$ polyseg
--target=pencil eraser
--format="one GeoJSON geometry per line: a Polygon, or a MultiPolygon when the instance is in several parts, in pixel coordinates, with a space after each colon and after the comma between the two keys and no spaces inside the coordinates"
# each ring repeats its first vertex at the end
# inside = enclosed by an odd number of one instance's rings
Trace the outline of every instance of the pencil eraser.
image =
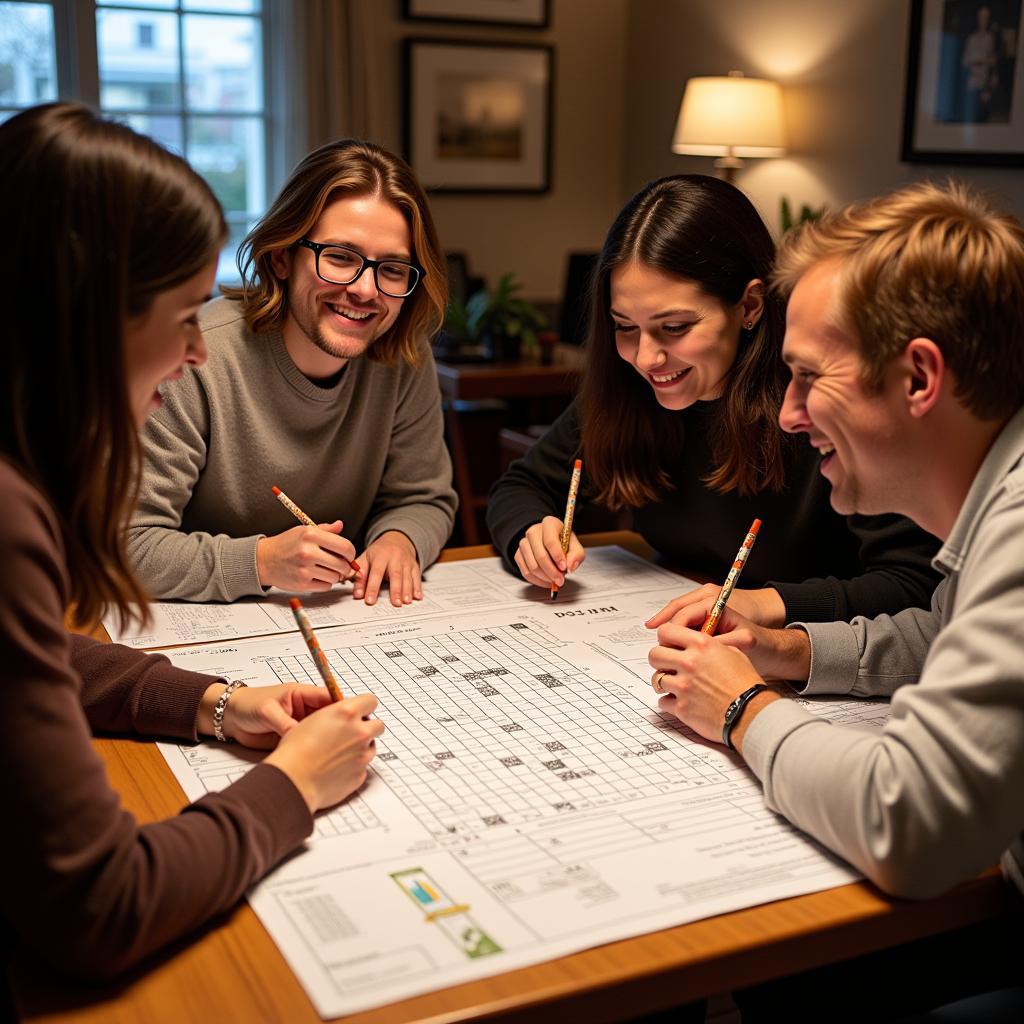
{"type": "Polygon", "coordinates": [[[277,486],[272,486],[272,491],[275,495],[276,496],[280,496],[282,492],[277,486]]]}
{"type": "Polygon", "coordinates": [[[301,602],[298,598],[294,597],[290,599],[290,606],[294,611],[301,610],[302,607],[301,602]]]}

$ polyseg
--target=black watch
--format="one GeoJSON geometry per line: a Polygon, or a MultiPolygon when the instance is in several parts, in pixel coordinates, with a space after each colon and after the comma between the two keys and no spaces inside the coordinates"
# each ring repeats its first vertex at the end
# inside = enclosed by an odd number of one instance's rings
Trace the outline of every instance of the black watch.
{"type": "Polygon", "coordinates": [[[722,735],[722,743],[731,750],[735,750],[730,738],[733,727],[737,723],[750,700],[759,693],[768,689],[767,685],[760,683],[751,687],[736,697],[728,706],[725,711],[722,735]]]}

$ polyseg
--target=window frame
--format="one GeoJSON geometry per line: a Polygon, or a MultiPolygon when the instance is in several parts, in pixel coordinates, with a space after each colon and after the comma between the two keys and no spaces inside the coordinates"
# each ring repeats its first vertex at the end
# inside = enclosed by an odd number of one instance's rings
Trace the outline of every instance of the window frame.
{"type": "MultiPolygon", "coordinates": [[[[229,227],[235,231],[263,213],[282,184],[290,155],[286,150],[287,140],[277,126],[285,124],[286,98],[280,86],[288,72],[289,54],[280,29],[287,16],[286,0],[262,0],[259,12],[227,12],[183,7],[183,0],[175,0],[174,7],[146,8],[141,5],[119,5],[102,8],[93,0],[24,0],[53,9],[54,39],[56,54],[57,96],[61,99],[74,99],[100,111],[100,85],[97,14],[100,9],[134,11],[144,9],[173,14],[178,18],[179,32],[178,74],[179,78],[179,102],[173,110],[162,112],[181,120],[183,146],[187,138],[187,119],[191,116],[221,116],[232,119],[259,117],[263,126],[263,175],[265,192],[263,209],[247,211],[225,211],[229,227]],[[184,50],[183,15],[204,13],[256,19],[260,24],[261,50],[259,63],[262,105],[260,111],[222,112],[193,111],[188,107],[184,79],[184,50]]],[[[103,112],[111,116],[151,112],[133,109],[103,112]]]]}

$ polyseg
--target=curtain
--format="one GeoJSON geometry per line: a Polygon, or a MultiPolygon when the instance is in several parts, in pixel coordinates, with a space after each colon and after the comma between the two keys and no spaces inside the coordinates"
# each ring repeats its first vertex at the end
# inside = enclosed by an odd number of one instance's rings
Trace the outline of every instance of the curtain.
{"type": "Polygon", "coordinates": [[[277,0],[270,12],[272,83],[276,97],[283,156],[278,185],[300,159],[317,146],[340,137],[371,137],[373,95],[369,85],[369,57],[373,50],[373,0],[307,0],[297,3],[277,0]]]}

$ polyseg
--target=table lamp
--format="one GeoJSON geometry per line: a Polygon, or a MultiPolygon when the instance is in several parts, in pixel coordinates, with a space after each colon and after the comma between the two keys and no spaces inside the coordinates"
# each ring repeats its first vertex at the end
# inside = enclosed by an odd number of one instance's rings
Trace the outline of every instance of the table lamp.
{"type": "Polygon", "coordinates": [[[745,77],[741,72],[731,70],[727,76],[692,77],[688,80],[684,91],[671,148],[676,153],[720,157],[714,163],[726,181],[732,182],[736,169],[743,165],[743,158],[784,156],[785,152],[781,89],[778,83],[763,79],[745,77]]]}

